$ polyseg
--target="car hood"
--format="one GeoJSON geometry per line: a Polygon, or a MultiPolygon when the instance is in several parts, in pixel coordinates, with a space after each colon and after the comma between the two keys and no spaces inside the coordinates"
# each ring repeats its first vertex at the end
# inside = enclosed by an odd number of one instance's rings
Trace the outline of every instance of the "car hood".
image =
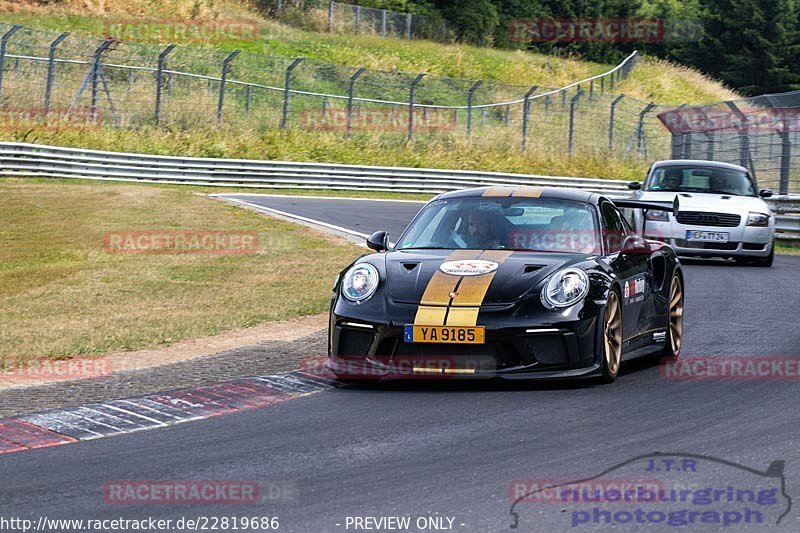
{"type": "MultiPolygon", "coordinates": [[[[515,252],[501,260],[495,260],[499,265],[490,282],[482,303],[486,305],[514,303],[536,288],[541,281],[558,269],[585,261],[589,256],[581,254],[568,254],[521,252],[515,252]]],[[[451,250],[400,250],[384,254],[389,297],[396,302],[419,304],[431,279],[443,263],[451,260],[451,250]]],[[[493,274],[484,274],[479,276],[468,276],[472,278],[483,278],[493,274]]],[[[453,276],[454,284],[461,276],[453,276]]],[[[475,255],[476,259],[481,251],[476,251],[475,255]]]]}
{"type": "Polygon", "coordinates": [[[753,197],[700,193],[649,191],[644,191],[637,196],[636,200],[671,203],[678,194],[681,211],[703,211],[736,214],[741,214],[753,211],[770,213],[769,206],[761,198],[753,197]]]}

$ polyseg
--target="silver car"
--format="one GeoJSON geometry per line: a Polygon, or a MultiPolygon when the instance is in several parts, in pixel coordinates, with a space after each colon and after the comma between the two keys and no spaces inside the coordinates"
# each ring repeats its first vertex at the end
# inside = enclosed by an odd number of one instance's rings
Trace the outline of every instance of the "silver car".
{"type": "Polygon", "coordinates": [[[775,217],[767,203],[762,199],[772,196],[772,190],[758,190],[755,180],[744,167],[715,161],[668,160],[654,163],[648,173],[644,186],[637,182],[629,184],[636,200],[658,203],[670,203],[678,196],[680,207],[677,217],[665,211],[638,211],[633,213],[633,223],[636,229],[647,237],[669,243],[680,256],[714,257],[732,258],[739,262],[768,266],[772,265],[774,254],[775,217]]]}

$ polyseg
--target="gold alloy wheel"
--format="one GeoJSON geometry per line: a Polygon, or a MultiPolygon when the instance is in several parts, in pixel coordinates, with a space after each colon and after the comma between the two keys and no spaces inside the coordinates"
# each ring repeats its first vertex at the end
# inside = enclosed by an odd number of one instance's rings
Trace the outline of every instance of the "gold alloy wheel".
{"type": "Polygon", "coordinates": [[[680,352],[682,344],[683,319],[684,299],[682,285],[680,277],[674,276],[670,295],[669,318],[669,325],[671,348],[673,356],[678,356],[680,352]]]}
{"type": "Polygon", "coordinates": [[[622,323],[621,308],[619,297],[616,292],[612,291],[609,294],[605,314],[605,360],[609,377],[614,377],[618,372],[621,360],[622,344],[622,323]]]}

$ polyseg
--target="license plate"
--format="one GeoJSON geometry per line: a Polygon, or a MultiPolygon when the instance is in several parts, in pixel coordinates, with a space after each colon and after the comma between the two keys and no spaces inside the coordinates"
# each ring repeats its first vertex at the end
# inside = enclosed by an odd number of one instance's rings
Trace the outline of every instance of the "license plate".
{"type": "Polygon", "coordinates": [[[470,326],[466,327],[458,326],[440,326],[410,325],[405,325],[404,334],[404,341],[410,343],[434,343],[457,344],[484,344],[485,334],[485,328],[482,326],[470,326]]]}
{"type": "Polygon", "coordinates": [[[717,232],[693,230],[687,230],[687,235],[686,240],[690,241],[711,242],[718,242],[727,243],[729,240],[729,233],[725,232],[717,232]]]}

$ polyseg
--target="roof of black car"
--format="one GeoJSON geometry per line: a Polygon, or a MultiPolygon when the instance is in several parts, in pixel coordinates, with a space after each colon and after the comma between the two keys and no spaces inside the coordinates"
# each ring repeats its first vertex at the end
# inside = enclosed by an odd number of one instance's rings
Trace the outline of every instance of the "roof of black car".
{"type": "Polygon", "coordinates": [[[577,189],[554,187],[510,186],[490,186],[457,190],[444,193],[436,197],[439,199],[446,199],[466,197],[470,197],[501,198],[505,197],[524,198],[537,198],[560,199],[584,202],[587,203],[596,203],[598,196],[597,194],[577,189]]]}
{"type": "Polygon", "coordinates": [[[653,163],[653,168],[665,166],[674,166],[678,165],[683,166],[693,166],[710,167],[723,168],[745,172],[747,172],[747,169],[738,165],[718,161],[702,160],[663,160],[653,163]]]}

